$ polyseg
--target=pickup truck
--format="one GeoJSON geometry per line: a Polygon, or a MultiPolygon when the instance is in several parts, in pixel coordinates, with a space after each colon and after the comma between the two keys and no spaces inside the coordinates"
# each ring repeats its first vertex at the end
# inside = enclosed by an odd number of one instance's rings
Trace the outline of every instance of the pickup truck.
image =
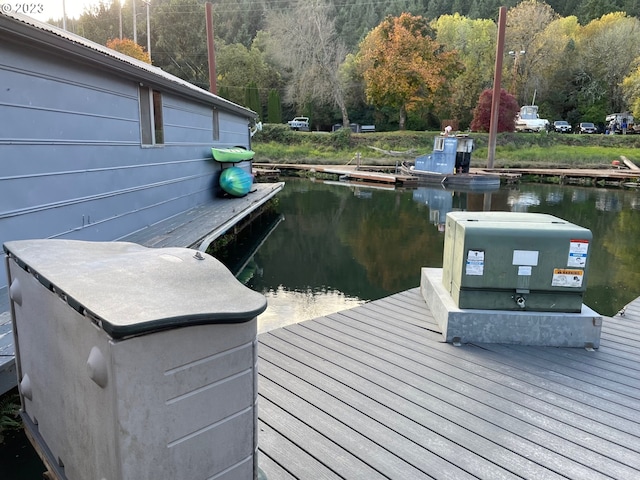
{"type": "Polygon", "coordinates": [[[301,131],[309,131],[309,118],[307,117],[296,117],[292,120],[287,122],[289,126],[292,130],[301,131]]]}

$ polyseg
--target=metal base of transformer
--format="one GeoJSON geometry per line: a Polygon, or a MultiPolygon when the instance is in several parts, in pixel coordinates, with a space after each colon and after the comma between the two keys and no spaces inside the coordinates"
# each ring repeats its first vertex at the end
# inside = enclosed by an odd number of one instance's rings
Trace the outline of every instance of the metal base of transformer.
{"type": "Polygon", "coordinates": [[[434,318],[442,330],[443,340],[449,343],[459,344],[466,343],[495,343],[540,346],[594,348],[599,348],[602,320],[602,316],[583,304],[580,313],[462,309],[458,308],[442,283],[442,269],[434,268],[421,268],[421,294],[429,306],[434,318]]]}

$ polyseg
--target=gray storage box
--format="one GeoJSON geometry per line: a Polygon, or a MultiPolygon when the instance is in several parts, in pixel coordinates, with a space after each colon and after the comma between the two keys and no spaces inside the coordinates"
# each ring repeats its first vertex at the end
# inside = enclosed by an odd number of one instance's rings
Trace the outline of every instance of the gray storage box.
{"type": "Polygon", "coordinates": [[[257,477],[257,317],[266,307],[265,297],[242,286],[220,262],[205,254],[183,248],[149,249],[130,243],[101,243],[59,240],[10,241],[4,245],[7,258],[19,385],[26,429],[58,477],[71,480],[190,479],[201,478],[244,479],[257,477]]]}
{"type": "Polygon", "coordinates": [[[591,231],[547,214],[501,212],[451,212],[447,215],[443,262],[443,284],[459,309],[520,310],[560,312],[581,312],[584,293],[587,285],[587,270],[592,236],[591,231]]]}

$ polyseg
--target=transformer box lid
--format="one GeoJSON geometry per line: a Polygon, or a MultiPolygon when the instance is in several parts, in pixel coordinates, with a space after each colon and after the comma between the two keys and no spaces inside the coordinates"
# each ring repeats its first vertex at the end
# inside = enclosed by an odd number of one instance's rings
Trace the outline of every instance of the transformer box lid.
{"type": "Polygon", "coordinates": [[[581,310],[583,293],[586,289],[588,264],[592,235],[590,230],[547,214],[508,212],[451,212],[447,214],[443,263],[443,284],[459,308],[554,311],[577,312],[581,310]]]}

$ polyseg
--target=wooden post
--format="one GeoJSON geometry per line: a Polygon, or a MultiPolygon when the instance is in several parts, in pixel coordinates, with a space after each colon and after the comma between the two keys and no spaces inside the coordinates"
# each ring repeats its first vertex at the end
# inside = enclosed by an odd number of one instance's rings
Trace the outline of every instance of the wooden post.
{"type": "Polygon", "coordinates": [[[488,152],[487,168],[493,168],[495,156],[498,116],[501,86],[501,78],[504,49],[505,34],[506,28],[506,17],[507,9],[503,5],[499,11],[498,31],[494,77],[490,127],[489,137],[488,152]]]}
{"type": "Polygon", "coordinates": [[[209,80],[210,80],[210,92],[217,95],[217,77],[215,59],[214,34],[213,31],[212,8],[212,3],[207,1],[205,5],[206,19],[207,42],[208,54],[209,80]]]}

